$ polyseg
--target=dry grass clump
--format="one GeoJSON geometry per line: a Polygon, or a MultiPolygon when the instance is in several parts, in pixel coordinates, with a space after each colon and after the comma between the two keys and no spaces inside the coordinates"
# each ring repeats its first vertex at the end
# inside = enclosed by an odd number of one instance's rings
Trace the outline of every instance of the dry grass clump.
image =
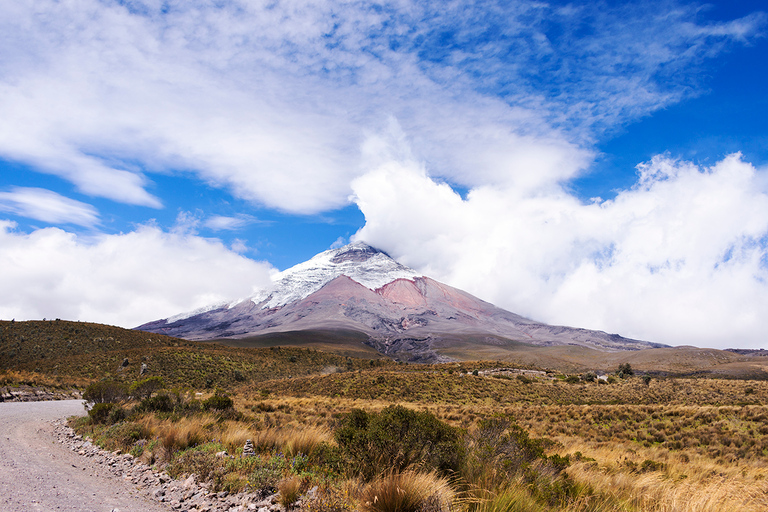
{"type": "MultiPolygon", "coordinates": [[[[150,439],[158,439],[160,444],[166,450],[166,455],[181,450],[198,445],[208,440],[211,430],[211,426],[215,424],[216,420],[214,416],[207,414],[202,414],[186,417],[182,417],[175,421],[167,418],[163,420],[152,414],[139,417],[135,423],[147,432],[150,439]]],[[[159,458],[157,453],[155,458],[159,458]]]]}
{"type": "Polygon", "coordinates": [[[536,501],[522,486],[517,486],[511,485],[502,489],[488,498],[479,501],[474,510],[476,512],[548,512],[549,508],[536,501]]]}
{"type": "Polygon", "coordinates": [[[298,500],[301,494],[302,486],[302,479],[295,476],[293,477],[284,479],[279,482],[277,487],[279,492],[279,503],[289,510],[298,500]]]}
{"type": "Polygon", "coordinates": [[[288,433],[283,443],[283,450],[286,455],[291,457],[302,454],[312,457],[320,450],[323,445],[331,445],[335,444],[332,433],[326,428],[306,427],[308,428],[293,430],[288,433]]]}
{"type": "Polygon", "coordinates": [[[252,439],[259,434],[246,425],[241,422],[233,421],[227,421],[224,425],[220,432],[219,438],[226,447],[228,452],[233,454],[237,452],[238,449],[242,449],[247,439],[252,439]]]}
{"type": "Polygon", "coordinates": [[[327,428],[312,427],[300,428],[289,427],[291,428],[269,428],[259,431],[249,433],[247,438],[252,439],[256,451],[267,451],[278,450],[291,457],[301,454],[313,457],[324,444],[330,445],[334,444],[333,437],[327,428]]]}
{"type": "Polygon", "coordinates": [[[730,510],[749,511],[768,510],[768,490],[765,485],[768,469],[763,463],[721,464],[707,457],[690,452],[677,453],[658,447],[642,447],[632,448],[626,444],[596,446],[592,443],[574,439],[564,445],[563,450],[583,450],[583,454],[567,470],[569,475],[578,482],[587,483],[598,493],[611,494],[634,510],[668,512],[666,511],[695,512],[730,510]]]}
{"type": "Polygon", "coordinates": [[[364,488],[360,496],[359,509],[364,512],[446,512],[450,510],[456,496],[447,479],[438,476],[435,472],[424,473],[408,470],[401,473],[388,473],[373,481],[364,488]]]}

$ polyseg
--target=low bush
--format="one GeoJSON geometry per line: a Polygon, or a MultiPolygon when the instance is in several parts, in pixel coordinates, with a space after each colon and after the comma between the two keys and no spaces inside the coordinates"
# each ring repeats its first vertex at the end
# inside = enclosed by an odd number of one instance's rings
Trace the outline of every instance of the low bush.
{"type": "Polygon", "coordinates": [[[83,393],[83,399],[94,404],[105,403],[116,403],[125,400],[128,395],[128,389],[126,385],[120,382],[114,381],[101,381],[90,384],[83,393]]]}
{"type": "Polygon", "coordinates": [[[215,453],[223,449],[222,445],[215,443],[206,443],[206,444],[185,450],[177,455],[167,469],[168,473],[175,478],[190,474],[196,474],[201,481],[213,480],[213,474],[223,474],[226,462],[225,458],[216,458],[215,453]]]}
{"type": "Polygon", "coordinates": [[[151,397],[147,397],[143,399],[137,407],[137,411],[142,412],[167,412],[165,413],[173,412],[174,408],[174,403],[171,397],[165,393],[151,397]]]}
{"type": "Polygon", "coordinates": [[[467,436],[466,460],[463,470],[465,479],[469,482],[491,488],[504,484],[517,476],[527,474],[532,471],[531,475],[542,471],[554,475],[558,474],[569,465],[569,458],[556,455],[546,457],[543,440],[530,438],[528,432],[516,425],[508,417],[496,416],[480,420],[476,429],[467,436]]]}
{"type": "Polygon", "coordinates": [[[114,403],[106,403],[98,402],[88,411],[88,415],[92,424],[103,424],[107,423],[109,417],[112,410],[119,406],[114,403]]]}
{"type": "Polygon", "coordinates": [[[287,469],[288,465],[284,457],[279,455],[275,455],[264,461],[255,468],[247,477],[247,482],[248,488],[265,496],[277,490],[277,486],[287,469]]]}
{"type": "Polygon", "coordinates": [[[223,395],[216,394],[203,401],[202,408],[207,411],[213,410],[224,411],[233,408],[233,402],[231,398],[223,395]]]}
{"type": "Polygon", "coordinates": [[[463,431],[442,422],[429,412],[417,412],[401,406],[390,406],[377,413],[368,413],[359,409],[354,409],[342,419],[335,433],[335,438],[343,455],[347,460],[351,468],[367,480],[391,471],[399,472],[416,464],[425,470],[436,470],[443,474],[458,470],[462,465],[464,453],[463,438],[463,431]]]}
{"type": "Polygon", "coordinates": [[[159,376],[153,376],[133,383],[129,388],[128,392],[131,397],[138,400],[150,398],[152,394],[161,390],[165,387],[163,378],[159,376]]]}

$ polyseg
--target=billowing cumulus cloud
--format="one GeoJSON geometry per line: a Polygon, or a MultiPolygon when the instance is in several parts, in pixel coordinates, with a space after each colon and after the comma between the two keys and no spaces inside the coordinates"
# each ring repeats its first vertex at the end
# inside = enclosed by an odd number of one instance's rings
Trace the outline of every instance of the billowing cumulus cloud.
{"type": "Polygon", "coordinates": [[[614,200],[584,204],[564,192],[535,195],[520,194],[516,188],[476,187],[464,200],[449,187],[431,179],[422,167],[406,163],[386,165],[354,182],[356,201],[366,217],[366,224],[355,237],[384,248],[407,264],[510,310],[550,323],[583,326],[665,343],[704,346],[764,346],[768,323],[764,313],[768,307],[768,197],[763,176],[738,155],[732,155],[708,169],[659,156],[638,167],[638,181],[632,189],[620,191],[614,200]]]}
{"type": "Polygon", "coordinates": [[[170,234],[146,225],[131,233],[116,235],[100,235],[90,239],[81,238],[57,228],[40,229],[28,234],[16,232],[12,223],[0,220],[0,318],[32,319],[55,318],[101,322],[130,327],[233,298],[247,296],[268,283],[272,267],[236,254],[217,241],[190,235],[170,234]]]}

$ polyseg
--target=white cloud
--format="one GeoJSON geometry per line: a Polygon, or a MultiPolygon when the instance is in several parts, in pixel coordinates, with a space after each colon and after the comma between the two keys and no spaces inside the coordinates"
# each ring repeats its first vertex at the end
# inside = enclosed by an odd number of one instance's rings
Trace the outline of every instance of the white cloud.
{"type": "Polygon", "coordinates": [[[217,215],[209,218],[204,221],[204,226],[215,231],[224,230],[237,230],[258,221],[257,219],[252,216],[243,214],[234,217],[217,215]]]}
{"type": "Polygon", "coordinates": [[[389,164],[355,181],[356,202],[366,216],[366,225],[354,236],[382,248],[406,264],[513,311],[547,322],[599,329],[668,344],[725,347],[765,346],[768,327],[768,216],[768,196],[763,186],[765,176],[733,154],[711,168],[701,169],[689,163],[658,157],[639,167],[638,183],[633,189],[621,191],[614,200],[584,205],[564,192],[533,195],[521,194],[518,189],[476,188],[464,200],[445,184],[436,183],[420,167],[410,164],[389,164]]]}
{"type": "Polygon", "coordinates": [[[244,297],[267,285],[273,268],[268,264],[253,261],[229,250],[218,241],[190,235],[170,234],[153,227],[142,227],[133,232],[117,235],[100,235],[92,239],[84,239],[57,228],[40,229],[28,234],[15,232],[13,223],[0,220],[0,318],[35,319],[46,317],[101,322],[130,328],[140,324],[236,297],[244,297]]]}
{"type": "Polygon", "coordinates": [[[487,185],[543,187],[578,174],[591,159],[591,151],[579,145],[601,132],[651,112],[696,92],[696,63],[723,50],[729,41],[750,41],[765,23],[764,15],[753,15],[726,23],[696,24],[696,8],[664,2],[656,6],[610,6],[597,2],[558,8],[536,1],[435,4],[397,1],[374,6],[367,2],[282,2],[269,5],[245,1],[129,2],[87,0],[20,2],[4,0],[0,22],[0,156],[70,180],[84,193],[131,204],[160,208],[163,202],[150,192],[152,172],[183,171],[245,199],[293,213],[320,213],[346,204],[350,181],[367,170],[359,152],[368,134],[376,138],[391,117],[397,120],[416,159],[428,161],[434,175],[469,188],[487,185]],[[540,163],[537,173],[530,173],[531,161],[540,163]]]}
{"type": "Polygon", "coordinates": [[[0,192],[0,211],[9,212],[21,216],[53,224],[57,223],[72,224],[88,227],[94,227],[99,221],[98,211],[91,205],[74,200],[45,189],[25,187],[13,187],[10,192],[0,192]]]}
{"type": "Polygon", "coordinates": [[[349,243],[347,239],[344,237],[339,236],[330,246],[329,249],[335,249],[340,248],[349,243]]]}

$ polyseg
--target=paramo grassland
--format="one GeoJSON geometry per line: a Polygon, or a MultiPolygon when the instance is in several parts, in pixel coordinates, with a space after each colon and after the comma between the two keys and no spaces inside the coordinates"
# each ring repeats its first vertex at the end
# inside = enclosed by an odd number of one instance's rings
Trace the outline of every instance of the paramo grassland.
{"type": "MultiPolygon", "coordinates": [[[[310,510],[603,511],[673,511],[768,510],[768,383],[756,380],[732,380],[629,375],[604,381],[551,371],[539,373],[489,372],[508,363],[480,362],[409,366],[380,360],[356,359],[306,348],[238,349],[166,339],[159,350],[146,354],[111,330],[113,350],[68,349],[89,372],[74,369],[73,363],[20,359],[16,367],[3,360],[2,380],[6,387],[33,381],[43,386],[67,383],[82,390],[109,387],[114,393],[75,426],[109,449],[121,449],[178,477],[194,473],[222,491],[279,492],[284,506],[310,510]],[[255,456],[241,457],[246,439],[253,441],[255,456]],[[141,357],[146,357],[148,372],[140,376],[136,370],[141,357]],[[298,498],[315,486],[319,489],[311,500],[298,498]]],[[[12,350],[25,355],[24,343],[14,338],[12,350]]],[[[36,336],[46,336],[37,324],[36,336]]]]}

